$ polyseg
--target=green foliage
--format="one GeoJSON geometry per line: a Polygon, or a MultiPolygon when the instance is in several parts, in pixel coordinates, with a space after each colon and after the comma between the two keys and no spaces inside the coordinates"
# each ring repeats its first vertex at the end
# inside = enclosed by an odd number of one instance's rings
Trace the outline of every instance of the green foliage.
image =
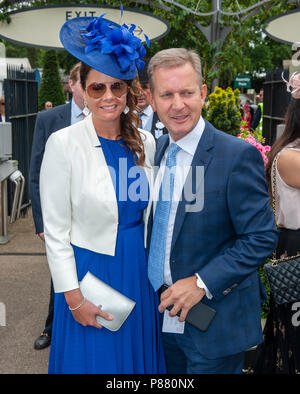
{"type": "Polygon", "coordinates": [[[57,55],[55,50],[49,50],[45,52],[43,63],[43,71],[41,83],[39,90],[39,110],[44,109],[45,102],[49,100],[53,103],[53,107],[54,106],[60,105],[65,103],[65,96],[63,90],[62,82],[59,73],[57,55]]]}
{"type": "MultiPolygon", "coordinates": [[[[152,56],[159,50],[172,47],[183,47],[195,50],[200,56],[202,61],[204,82],[210,87],[214,78],[219,78],[219,87],[233,86],[234,77],[239,74],[251,74],[254,82],[253,87],[258,91],[262,83],[259,79],[264,73],[277,67],[282,67],[282,59],[291,59],[291,48],[287,45],[277,43],[263,34],[264,22],[271,17],[298,7],[297,2],[290,2],[286,0],[275,0],[257,8],[237,16],[226,15],[218,16],[221,20],[221,28],[231,29],[222,47],[218,47],[217,42],[210,44],[199,28],[200,25],[209,28],[213,18],[209,14],[212,10],[212,0],[203,0],[199,2],[194,0],[178,0],[178,4],[192,8],[198,5],[197,12],[207,13],[207,16],[197,16],[174,4],[159,0],[145,4],[131,0],[122,0],[124,8],[130,8],[148,12],[165,20],[171,26],[168,34],[157,42],[151,42],[148,58],[152,56]]],[[[9,18],[6,12],[14,8],[67,4],[66,0],[33,0],[24,2],[2,1],[3,7],[0,19],[9,18]]],[[[223,11],[232,12],[239,12],[239,7],[243,10],[258,3],[258,0],[241,0],[237,2],[230,0],[222,0],[221,5],[223,11]]],[[[66,55],[64,51],[60,51],[58,55],[60,65],[67,74],[76,61],[70,55],[66,55]]],[[[101,0],[101,4],[116,8],[120,8],[120,0],[101,0]]],[[[33,53],[29,54],[32,67],[41,67],[38,55],[33,53]]],[[[71,0],[71,4],[98,4],[93,0],[71,0]]],[[[21,46],[16,46],[15,57],[24,57],[16,54],[18,50],[22,51],[21,46]]],[[[36,51],[44,51],[39,49],[35,48],[36,51]]]]}
{"type": "MultiPolygon", "coordinates": [[[[269,304],[270,290],[264,266],[263,266],[259,268],[258,272],[263,284],[264,284],[265,288],[267,292],[267,301],[266,303],[262,305],[261,312],[261,317],[263,318],[267,318],[267,316],[269,308],[269,304]]],[[[264,264],[264,265],[268,263],[271,260],[269,259],[268,258],[264,264]]]]}
{"type": "Polygon", "coordinates": [[[30,64],[32,69],[39,68],[43,67],[42,66],[41,59],[41,55],[42,49],[26,46],[19,45],[5,40],[1,40],[5,46],[6,50],[6,57],[11,58],[28,58],[30,64]]]}
{"type": "Polygon", "coordinates": [[[239,107],[239,95],[240,91],[237,89],[233,90],[229,87],[225,90],[219,87],[217,87],[214,92],[209,95],[208,100],[203,116],[218,129],[229,134],[236,136],[240,131],[241,115],[239,107]]]}

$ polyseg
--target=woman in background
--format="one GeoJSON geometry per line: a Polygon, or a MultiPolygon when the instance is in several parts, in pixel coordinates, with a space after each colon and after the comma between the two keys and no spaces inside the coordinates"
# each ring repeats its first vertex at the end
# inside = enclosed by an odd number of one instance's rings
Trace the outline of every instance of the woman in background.
{"type": "Polygon", "coordinates": [[[247,123],[247,127],[249,131],[250,130],[251,122],[251,117],[250,106],[248,102],[246,101],[243,107],[243,111],[242,120],[243,121],[247,123]]]}
{"type": "MultiPolygon", "coordinates": [[[[292,87],[292,97],[286,115],[286,122],[285,129],[282,135],[272,146],[266,172],[270,193],[273,200],[275,194],[276,209],[276,220],[280,233],[276,255],[277,259],[283,255],[294,256],[300,252],[300,97],[299,80],[300,74],[292,76],[288,84],[288,88],[292,87]],[[275,190],[272,176],[276,176],[276,190],[275,190]],[[277,166],[274,161],[277,158],[277,166]]],[[[295,324],[293,317],[296,311],[292,309],[294,303],[277,305],[271,295],[269,312],[264,330],[264,342],[258,349],[258,357],[253,373],[286,374],[294,375],[300,373],[300,326],[295,324]]]]}

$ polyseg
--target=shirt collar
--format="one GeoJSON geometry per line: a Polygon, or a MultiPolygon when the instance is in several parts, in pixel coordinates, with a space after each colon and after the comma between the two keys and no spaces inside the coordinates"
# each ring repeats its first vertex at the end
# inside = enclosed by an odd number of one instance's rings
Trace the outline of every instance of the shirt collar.
{"type": "Polygon", "coordinates": [[[152,115],[153,111],[151,105],[149,105],[142,111],[143,115],[149,116],[148,117],[152,115]]]}
{"type": "Polygon", "coordinates": [[[74,116],[76,118],[80,116],[81,114],[82,116],[82,109],[77,105],[73,99],[71,101],[71,110],[72,116],[74,116]]]}
{"type": "Polygon", "coordinates": [[[176,141],[173,140],[170,134],[169,135],[169,143],[176,143],[180,148],[188,153],[193,156],[194,156],[196,150],[201,137],[203,133],[205,127],[205,123],[203,118],[201,115],[200,118],[197,124],[193,130],[192,130],[182,138],[180,140],[176,141]]]}

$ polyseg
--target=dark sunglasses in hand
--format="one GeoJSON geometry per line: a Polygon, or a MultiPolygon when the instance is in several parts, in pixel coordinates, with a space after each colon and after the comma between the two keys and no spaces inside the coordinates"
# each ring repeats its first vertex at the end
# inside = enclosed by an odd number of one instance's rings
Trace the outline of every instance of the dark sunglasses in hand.
{"type": "MultiPolygon", "coordinates": [[[[91,97],[97,99],[101,98],[105,93],[107,89],[107,85],[102,83],[93,82],[93,83],[89,85],[86,89],[87,94],[91,97]]],[[[109,88],[113,95],[119,98],[128,92],[128,84],[122,81],[118,82],[117,82],[110,84],[109,88]]]]}

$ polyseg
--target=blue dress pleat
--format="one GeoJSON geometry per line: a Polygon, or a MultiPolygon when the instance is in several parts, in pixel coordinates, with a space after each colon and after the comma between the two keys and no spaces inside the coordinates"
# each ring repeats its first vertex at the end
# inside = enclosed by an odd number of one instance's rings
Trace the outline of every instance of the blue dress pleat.
{"type": "Polygon", "coordinates": [[[114,256],[101,254],[73,245],[79,281],[89,271],[93,274],[136,302],[135,308],[118,331],[112,332],[104,328],[84,327],[75,321],[66,303],[64,293],[55,293],[54,317],[49,364],[49,373],[124,374],[145,374],[166,373],[165,364],[160,334],[158,299],[151,286],[147,274],[147,253],[144,247],[144,224],[142,220],[143,212],[148,203],[148,184],[145,172],[134,164],[132,152],[126,147],[122,139],[116,141],[99,138],[107,164],[113,173],[112,178],[115,188],[118,203],[119,225],[115,254],[114,256]],[[127,191],[131,198],[123,198],[127,191]],[[125,166],[127,173],[127,178],[123,176],[125,166]],[[120,176],[119,159],[122,167],[120,176]]]}

